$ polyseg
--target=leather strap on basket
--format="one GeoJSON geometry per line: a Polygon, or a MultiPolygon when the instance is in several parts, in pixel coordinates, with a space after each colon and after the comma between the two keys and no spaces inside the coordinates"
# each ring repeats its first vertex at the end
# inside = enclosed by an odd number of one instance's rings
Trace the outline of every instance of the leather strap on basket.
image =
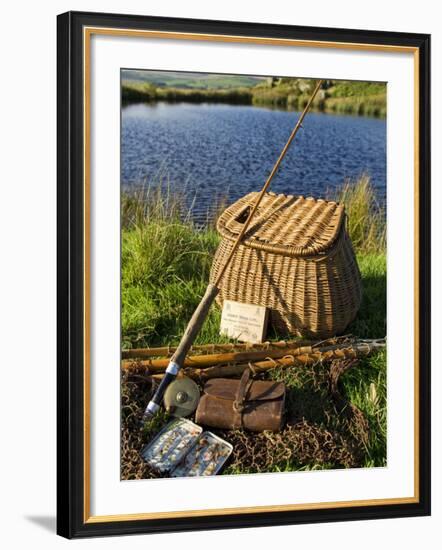
{"type": "Polygon", "coordinates": [[[244,408],[244,404],[246,400],[246,392],[248,385],[250,377],[250,369],[246,368],[243,373],[239,383],[238,389],[233,403],[234,419],[234,427],[238,428],[242,427],[242,413],[244,408]]]}

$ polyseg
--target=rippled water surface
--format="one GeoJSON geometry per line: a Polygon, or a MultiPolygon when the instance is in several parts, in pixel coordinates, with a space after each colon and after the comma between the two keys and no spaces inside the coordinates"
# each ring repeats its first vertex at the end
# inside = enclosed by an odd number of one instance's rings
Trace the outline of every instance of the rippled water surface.
{"type": "MultiPolygon", "coordinates": [[[[157,103],[148,105],[139,103],[122,107],[122,184],[125,189],[151,181],[158,181],[160,175],[171,184],[172,189],[185,190],[190,204],[194,200],[194,216],[202,219],[222,197],[231,202],[252,190],[258,190],[263,184],[297,120],[298,113],[257,107],[216,104],[157,103]]],[[[356,178],[366,171],[370,174],[381,204],[385,201],[386,183],[386,120],[362,117],[309,113],[272,183],[272,191],[320,197],[343,183],[346,178],[356,178]]]]}

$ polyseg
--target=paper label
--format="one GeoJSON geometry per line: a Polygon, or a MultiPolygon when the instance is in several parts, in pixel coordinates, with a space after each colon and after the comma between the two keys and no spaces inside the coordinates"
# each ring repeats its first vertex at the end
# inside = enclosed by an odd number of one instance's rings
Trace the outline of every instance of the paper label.
{"type": "Polygon", "coordinates": [[[267,321],[267,315],[268,309],[264,306],[259,306],[250,304],[246,304],[228,300],[224,300],[221,321],[220,333],[236,339],[242,342],[257,343],[262,343],[265,336],[267,321]]]}

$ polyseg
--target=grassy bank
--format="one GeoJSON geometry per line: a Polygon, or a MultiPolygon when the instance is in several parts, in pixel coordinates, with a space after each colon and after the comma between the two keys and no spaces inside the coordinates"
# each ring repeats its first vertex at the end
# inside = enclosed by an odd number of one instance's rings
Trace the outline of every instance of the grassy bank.
{"type": "MultiPolygon", "coordinates": [[[[157,189],[147,188],[134,195],[122,195],[122,343],[124,348],[140,347],[178,343],[189,319],[206,288],[213,256],[219,241],[219,236],[213,228],[197,229],[182,210],[183,202],[180,197],[157,189]]],[[[327,396],[325,372],[319,365],[311,369],[288,369],[284,372],[273,373],[286,381],[289,392],[289,414],[298,419],[302,428],[317,430],[315,442],[323,436],[327,442],[333,433],[334,443],[344,453],[339,461],[334,454],[314,455],[295,459],[275,459],[269,450],[271,446],[265,435],[246,442],[242,433],[227,434],[238,446],[258,444],[267,451],[270,462],[266,466],[266,471],[294,470],[340,467],[356,464],[344,454],[352,455],[345,438],[361,429],[360,425],[339,412],[327,396]]],[[[349,231],[354,243],[363,283],[363,303],[357,318],[347,330],[360,338],[374,338],[386,336],[386,264],[384,219],[376,206],[368,177],[364,176],[359,182],[346,184],[339,194],[346,204],[349,217],[349,231]]],[[[355,463],[360,466],[383,466],[386,460],[386,353],[378,353],[341,375],[341,390],[365,418],[362,457],[355,463]]],[[[220,312],[219,307],[213,305],[196,343],[213,343],[225,341],[219,334],[220,312]]],[[[226,473],[243,473],[256,470],[252,463],[232,463],[226,473]]],[[[295,446],[299,432],[288,432],[295,446]]],[[[278,338],[277,334],[271,333],[268,338],[278,338]]],[[[144,436],[146,441],[150,433],[148,428],[144,436]]]]}
{"type": "MultiPolygon", "coordinates": [[[[137,101],[144,101],[193,102],[224,103],[267,106],[300,110],[306,105],[314,85],[314,80],[286,78],[261,80],[253,86],[195,88],[197,87],[160,86],[155,82],[124,80],[122,87],[122,98],[124,102],[137,101]]],[[[382,117],[386,117],[386,84],[379,83],[342,81],[329,81],[325,82],[314,102],[312,108],[317,111],[341,114],[350,114],[382,117]]]]}
{"type": "Polygon", "coordinates": [[[187,89],[170,87],[166,88],[160,87],[150,84],[135,82],[125,82],[122,87],[122,98],[123,102],[138,101],[150,102],[155,101],[180,102],[201,103],[218,103],[241,104],[247,105],[252,103],[252,94],[250,90],[246,88],[212,89],[187,89]]]}

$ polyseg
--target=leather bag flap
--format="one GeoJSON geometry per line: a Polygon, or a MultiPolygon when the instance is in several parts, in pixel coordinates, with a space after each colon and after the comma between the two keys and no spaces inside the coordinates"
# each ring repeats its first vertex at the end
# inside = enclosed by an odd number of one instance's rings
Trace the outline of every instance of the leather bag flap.
{"type": "MultiPolygon", "coordinates": [[[[248,384],[245,394],[245,401],[261,401],[274,400],[282,397],[285,391],[285,387],[283,383],[264,381],[256,381],[252,380],[248,384]]],[[[234,401],[239,384],[239,380],[231,379],[224,379],[221,378],[209,380],[204,387],[204,393],[210,396],[228,400],[234,401]]]]}

